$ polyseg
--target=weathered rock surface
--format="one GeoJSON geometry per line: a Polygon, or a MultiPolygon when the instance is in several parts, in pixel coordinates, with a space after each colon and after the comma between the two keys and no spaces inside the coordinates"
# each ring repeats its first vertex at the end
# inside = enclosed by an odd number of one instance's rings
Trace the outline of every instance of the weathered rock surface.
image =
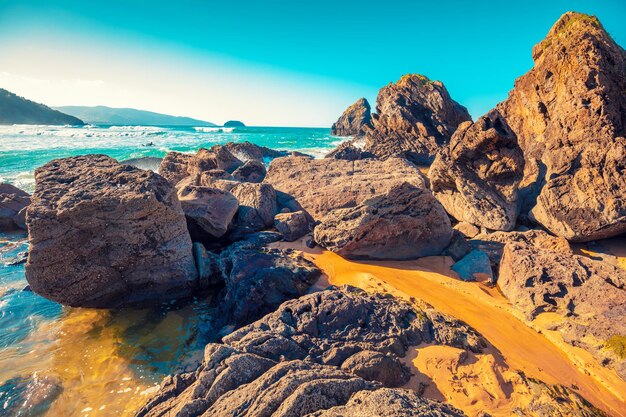
{"type": "Polygon", "coordinates": [[[299,211],[287,213],[279,213],[274,218],[274,225],[276,229],[283,237],[284,241],[294,241],[300,238],[309,232],[311,228],[309,219],[305,212],[300,209],[299,211]]]}
{"type": "Polygon", "coordinates": [[[266,170],[265,166],[261,161],[257,160],[248,160],[241,166],[234,171],[232,175],[234,179],[243,182],[247,182],[258,183],[262,182],[266,174],[266,170]]]}
{"type": "Polygon", "coordinates": [[[232,223],[230,235],[231,239],[237,240],[243,237],[244,235],[269,228],[273,225],[275,216],[277,212],[276,193],[273,187],[268,184],[246,183],[242,183],[232,188],[230,191],[237,199],[239,203],[239,207],[232,223]]]}
{"type": "Polygon", "coordinates": [[[524,161],[522,152],[517,143],[517,138],[497,111],[492,111],[474,123],[466,122],[462,123],[452,137],[449,145],[438,154],[429,171],[430,186],[434,195],[442,204],[449,214],[459,220],[490,229],[508,231],[514,229],[519,209],[517,195],[518,187],[523,177],[524,161]]]}
{"type": "Polygon", "coordinates": [[[356,259],[413,259],[425,256],[439,255],[448,245],[452,236],[452,230],[449,218],[441,205],[426,188],[420,188],[408,183],[402,183],[392,188],[386,193],[368,200],[352,208],[336,209],[328,213],[314,229],[315,241],[322,246],[347,258],[356,259]]]}
{"type": "Polygon", "coordinates": [[[306,417],[363,417],[367,416],[388,417],[442,417],[449,416],[460,417],[465,416],[465,414],[446,404],[436,402],[424,399],[412,391],[382,388],[372,392],[368,391],[361,391],[354,394],[346,404],[310,414],[306,417]]]}
{"type": "Polygon", "coordinates": [[[471,120],[468,110],[451,99],[444,85],[439,81],[432,81],[422,75],[413,74],[404,76],[396,83],[387,85],[380,90],[377,98],[376,111],[372,118],[372,128],[365,126],[365,135],[366,141],[365,150],[381,158],[387,158],[393,156],[403,156],[419,164],[430,164],[441,146],[447,143],[460,123],[471,120]]]}
{"type": "Polygon", "coordinates": [[[31,245],[25,273],[32,290],[45,297],[63,304],[74,306],[106,308],[175,298],[189,294],[196,286],[197,274],[184,215],[174,189],[164,178],[154,173],[118,163],[113,159],[103,155],[90,155],[53,160],[35,171],[36,185],[27,217],[31,245]]]}
{"type": "Polygon", "coordinates": [[[369,159],[353,161],[330,159],[313,159],[305,157],[288,157],[275,159],[270,165],[264,182],[273,185],[277,192],[284,193],[281,205],[286,206],[289,195],[293,199],[317,221],[333,209],[354,207],[377,195],[384,194],[396,185],[407,181],[419,188],[425,188],[424,177],[417,167],[402,158],[390,158],[384,161],[369,159]]]}
{"type": "Polygon", "coordinates": [[[215,145],[209,149],[201,148],[196,153],[189,161],[187,170],[189,175],[195,175],[207,171],[216,169],[225,171],[231,173],[243,164],[243,162],[237,158],[225,147],[221,145],[215,145]]]}
{"type": "Polygon", "coordinates": [[[623,338],[626,334],[626,271],[607,263],[590,259],[582,256],[542,249],[526,243],[519,242],[506,244],[500,266],[498,284],[505,296],[531,319],[543,312],[555,312],[564,318],[560,323],[555,322],[555,326],[563,335],[566,341],[576,346],[580,346],[590,351],[598,358],[600,363],[608,363],[615,368],[622,378],[626,378],[626,359],[602,347],[605,342],[615,336],[623,338]]]}
{"type": "MultiPolygon", "coordinates": [[[[451,344],[480,351],[483,342],[471,329],[457,321],[451,321],[431,311],[417,311],[407,303],[378,294],[368,294],[351,286],[312,294],[283,303],[277,310],[260,320],[225,337],[223,345],[211,344],[206,346],[204,363],[195,373],[170,376],[162,384],[159,393],[138,413],[138,417],[220,415],[272,416],[302,416],[320,412],[357,412],[362,407],[371,407],[354,399],[354,394],[380,395],[379,415],[395,415],[400,400],[418,397],[413,393],[395,389],[383,389],[384,380],[396,385],[409,376],[404,369],[392,378],[380,365],[384,363],[402,367],[397,359],[406,352],[407,347],[421,342],[451,344]],[[357,370],[372,380],[350,373],[347,369],[357,370]]],[[[401,402],[406,408],[401,415],[414,415],[411,410],[446,414],[419,414],[424,415],[463,415],[451,407],[424,399],[413,402],[401,402]]]]}
{"type": "Polygon", "coordinates": [[[480,278],[484,278],[491,282],[493,279],[493,273],[489,256],[485,252],[474,249],[460,260],[452,266],[452,270],[457,273],[462,280],[467,281],[474,281],[480,278]]]}
{"type": "Polygon", "coordinates": [[[175,185],[189,175],[188,172],[188,164],[192,157],[192,155],[180,153],[181,152],[168,152],[163,159],[159,167],[158,172],[161,176],[167,180],[171,185],[175,185]]]}
{"type": "Polygon", "coordinates": [[[344,142],[332,151],[325,155],[325,158],[329,158],[340,159],[351,161],[372,158],[376,156],[369,152],[363,150],[361,146],[353,140],[348,141],[344,142]]]}
{"type": "Polygon", "coordinates": [[[517,80],[507,100],[499,104],[497,108],[515,133],[526,158],[525,178],[522,184],[526,211],[530,209],[535,220],[553,233],[573,241],[588,241],[618,235],[626,231],[626,153],[626,53],[610,36],[595,17],[569,11],[557,21],[544,40],[533,48],[534,68],[517,80]]]}
{"type": "Polygon", "coordinates": [[[271,149],[267,147],[257,145],[247,141],[243,142],[230,142],[224,145],[229,151],[239,159],[243,161],[254,160],[262,161],[290,155],[288,151],[278,150],[271,149]]]}
{"type": "Polygon", "coordinates": [[[202,241],[218,239],[225,235],[233,218],[237,212],[239,205],[237,198],[228,191],[222,191],[214,188],[191,185],[186,185],[178,189],[177,195],[186,218],[188,227],[192,240],[197,241],[202,241]]]}
{"type": "Polygon", "coordinates": [[[369,126],[371,121],[371,109],[368,102],[365,98],[361,98],[348,107],[339,118],[331,127],[331,134],[337,136],[357,136],[362,134],[364,126],[369,126]]]}
{"type": "Polygon", "coordinates": [[[25,215],[27,206],[30,204],[30,195],[24,191],[8,183],[0,183],[0,231],[7,230],[11,230],[19,228],[25,229],[25,215]]]}

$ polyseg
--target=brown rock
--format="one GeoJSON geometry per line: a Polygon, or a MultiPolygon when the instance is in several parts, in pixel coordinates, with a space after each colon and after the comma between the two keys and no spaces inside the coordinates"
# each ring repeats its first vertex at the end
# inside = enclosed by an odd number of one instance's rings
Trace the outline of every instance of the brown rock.
{"type": "Polygon", "coordinates": [[[32,290],[45,297],[66,305],[74,306],[107,308],[174,298],[190,294],[197,285],[197,272],[192,254],[191,242],[182,210],[174,189],[164,178],[154,173],[118,163],[113,159],[103,155],[91,155],[54,160],[35,171],[36,186],[27,217],[31,245],[25,273],[32,290]]]}
{"type": "Polygon", "coordinates": [[[279,157],[288,156],[289,152],[282,150],[276,150],[254,144],[248,141],[243,142],[230,142],[223,145],[228,150],[239,159],[243,161],[256,160],[264,162],[264,161],[273,159],[279,157]]]}
{"type": "Polygon", "coordinates": [[[379,352],[366,350],[358,352],[345,360],[340,368],[345,371],[361,377],[366,380],[379,382],[385,386],[394,388],[399,387],[408,382],[410,378],[410,374],[397,357],[379,352]]]}
{"type": "Polygon", "coordinates": [[[475,226],[469,223],[465,222],[460,222],[455,225],[452,227],[464,236],[471,239],[480,233],[480,229],[479,229],[475,226]]]}
{"type": "Polygon", "coordinates": [[[257,160],[249,160],[234,171],[232,176],[235,180],[243,182],[247,182],[258,183],[262,182],[266,174],[266,170],[265,166],[261,161],[257,160]]]}
{"type": "Polygon", "coordinates": [[[569,343],[589,350],[599,361],[615,368],[622,378],[626,378],[626,358],[602,348],[605,342],[615,336],[623,338],[626,333],[626,323],[623,319],[626,315],[626,271],[604,262],[594,260],[581,256],[541,249],[531,245],[519,242],[506,244],[500,266],[498,284],[504,295],[531,320],[543,312],[554,312],[563,317],[563,321],[559,323],[555,321],[555,326],[569,343]]]}
{"type": "Polygon", "coordinates": [[[449,145],[438,154],[429,171],[430,186],[434,196],[440,201],[449,214],[459,220],[490,229],[508,231],[514,229],[519,209],[517,198],[518,186],[523,177],[524,158],[514,134],[497,111],[492,111],[474,123],[466,122],[462,123],[452,137],[449,145]]]}
{"type": "Polygon", "coordinates": [[[368,102],[365,98],[361,98],[348,107],[336,122],[331,126],[331,135],[338,136],[357,136],[362,134],[364,126],[368,126],[371,121],[371,109],[368,102]]]}
{"type": "Polygon", "coordinates": [[[375,155],[369,152],[363,150],[359,144],[353,140],[345,141],[332,151],[325,155],[325,158],[330,158],[347,160],[351,161],[370,158],[375,158],[375,155]]]}
{"type": "Polygon", "coordinates": [[[289,241],[294,241],[302,237],[310,231],[310,224],[309,219],[305,212],[301,210],[289,213],[279,213],[274,218],[274,225],[277,231],[282,235],[284,240],[289,241]]]}
{"type": "Polygon", "coordinates": [[[6,183],[0,183],[0,231],[21,228],[25,229],[25,220],[24,216],[27,207],[30,203],[30,196],[29,194],[10,184],[6,183]]]}
{"type": "MultiPolygon", "coordinates": [[[[291,197],[317,221],[332,210],[339,208],[355,207],[371,197],[388,192],[394,186],[407,181],[420,188],[426,187],[424,177],[417,167],[404,159],[393,158],[383,161],[369,159],[353,161],[330,159],[313,159],[305,157],[288,157],[275,159],[270,165],[264,182],[273,185],[277,191],[291,197]]],[[[287,199],[284,195],[282,205],[287,206],[287,199]]]]}
{"type": "Polygon", "coordinates": [[[192,155],[180,153],[181,152],[168,152],[163,159],[158,169],[158,173],[167,180],[170,184],[175,185],[189,175],[187,168],[192,155]]]}
{"type": "Polygon", "coordinates": [[[200,186],[189,185],[178,188],[178,197],[185,215],[191,236],[194,241],[201,241],[218,239],[225,235],[232,220],[239,206],[237,198],[227,191],[223,191],[213,188],[200,186]]]}
{"type": "Polygon", "coordinates": [[[345,257],[353,259],[413,259],[424,256],[439,255],[449,243],[452,236],[452,230],[449,218],[441,205],[426,188],[420,188],[408,183],[403,183],[392,188],[388,193],[372,198],[353,208],[337,209],[328,213],[315,228],[315,241],[322,246],[345,257]]]}
{"type": "Polygon", "coordinates": [[[545,39],[533,48],[534,68],[517,80],[507,99],[497,107],[517,136],[526,160],[523,193],[526,210],[530,210],[535,220],[553,233],[564,237],[571,241],[586,241],[614,236],[626,232],[626,176],[622,175],[626,168],[626,67],[626,53],[609,35],[595,17],[569,11],[561,17],[552,28],[545,39]]]}
{"type": "Polygon", "coordinates": [[[234,156],[226,147],[220,145],[216,145],[208,149],[200,148],[194,156],[189,160],[188,169],[188,175],[195,175],[207,171],[216,169],[225,171],[231,173],[243,164],[243,162],[234,156]]]}
{"type": "Polygon", "coordinates": [[[387,85],[380,90],[377,99],[376,114],[372,117],[372,128],[365,127],[365,150],[381,158],[387,158],[393,156],[403,156],[418,164],[430,164],[439,148],[447,143],[459,124],[472,120],[466,108],[453,101],[441,81],[432,81],[423,75],[411,74],[403,76],[397,83],[387,85]]]}
{"type": "Polygon", "coordinates": [[[277,212],[276,193],[273,187],[268,184],[242,183],[232,188],[231,192],[237,199],[239,203],[239,208],[232,224],[230,236],[235,240],[239,239],[246,234],[269,228],[273,225],[275,216],[277,212]]]}

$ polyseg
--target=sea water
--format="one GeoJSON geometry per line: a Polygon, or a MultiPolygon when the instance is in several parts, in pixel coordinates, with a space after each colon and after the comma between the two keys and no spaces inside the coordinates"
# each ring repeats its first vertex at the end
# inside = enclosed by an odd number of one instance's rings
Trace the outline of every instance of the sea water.
{"type": "MultiPolygon", "coordinates": [[[[211,309],[206,300],[193,300],[181,306],[168,304],[150,309],[96,310],[63,307],[28,290],[24,274],[24,264],[19,262],[28,250],[27,234],[23,232],[0,233],[0,416],[131,416],[156,390],[163,377],[171,373],[194,369],[201,360],[205,338],[202,333],[211,318],[211,309]]],[[[250,127],[242,128],[123,126],[100,126],[66,127],[13,125],[0,127],[0,182],[9,182],[29,192],[34,190],[34,170],[52,159],[94,153],[106,154],[119,160],[144,157],[163,157],[167,151],[193,152],[200,148],[228,142],[250,142],[275,149],[296,150],[319,157],[341,142],[341,138],[331,137],[329,129],[311,128],[250,127]]]]}

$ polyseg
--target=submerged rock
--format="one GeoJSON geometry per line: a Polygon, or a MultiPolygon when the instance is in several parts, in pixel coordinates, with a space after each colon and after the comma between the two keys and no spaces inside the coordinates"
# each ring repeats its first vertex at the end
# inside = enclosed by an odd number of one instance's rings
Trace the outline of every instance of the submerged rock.
{"type": "Polygon", "coordinates": [[[32,290],[45,297],[63,304],[73,306],[106,308],[164,300],[189,295],[197,285],[197,272],[192,254],[191,243],[184,215],[174,189],[165,179],[155,173],[120,164],[113,159],[103,155],[88,155],[54,160],[35,171],[36,187],[28,211],[27,220],[31,245],[25,273],[32,290]]]}
{"type": "Polygon", "coordinates": [[[31,196],[24,191],[8,183],[0,183],[0,231],[12,230],[20,228],[24,229],[26,228],[25,219],[26,208],[30,203],[31,196]]]}
{"type": "Polygon", "coordinates": [[[434,195],[442,204],[448,213],[456,219],[493,230],[513,230],[519,210],[517,198],[518,186],[523,177],[524,161],[522,152],[517,143],[517,138],[497,111],[492,111],[474,123],[468,122],[462,123],[452,137],[449,145],[438,154],[429,171],[430,186],[434,195]]]}
{"type": "Polygon", "coordinates": [[[371,121],[371,109],[368,102],[365,98],[361,98],[346,109],[337,121],[331,126],[331,135],[338,136],[357,136],[362,134],[364,127],[369,125],[371,121]]]}
{"type": "Polygon", "coordinates": [[[264,182],[273,185],[277,192],[282,193],[279,197],[282,206],[287,206],[290,198],[296,201],[291,206],[300,206],[317,221],[334,209],[354,207],[375,196],[384,194],[397,185],[407,181],[419,188],[425,188],[425,180],[418,168],[406,160],[398,158],[390,158],[384,161],[369,159],[353,161],[330,159],[313,159],[306,157],[288,157],[275,159],[270,165],[264,182]]]}
{"type": "Polygon", "coordinates": [[[626,315],[626,271],[607,263],[590,259],[586,257],[540,248],[527,243],[517,242],[506,244],[500,266],[498,284],[504,295],[531,320],[543,312],[555,312],[564,319],[560,322],[554,321],[554,325],[563,335],[565,340],[574,345],[582,347],[594,354],[600,363],[609,364],[626,380],[626,360],[624,356],[603,347],[612,337],[624,338],[626,334],[626,323],[623,319],[626,315]]]}
{"type": "Polygon", "coordinates": [[[526,74],[518,79],[507,100],[499,104],[497,108],[517,137],[526,159],[525,176],[522,186],[525,208],[537,222],[554,234],[564,237],[571,241],[587,241],[620,235],[626,231],[626,141],[626,53],[606,32],[596,17],[568,11],[557,21],[544,40],[533,48],[534,67],[526,74]]]}
{"type": "MultiPolygon", "coordinates": [[[[402,399],[417,398],[416,394],[396,389],[385,389],[383,384],[398,385],[408,379],[408,372],[398,360],[409,347],[423,342],[440,343],[439,334],[454,334],[453,343],[480,350],[481,340],[468,328],[457,321],[442,321],[439,316],[416,310],[405,302],[349,287],[323,291],[283,303],[277,310],[260,320],[225,337],[224,344],[207,344],[203,365],[195,373],[169,377],[162,383],[160,391],[136,416],[141,417],[220,415],[272,416],[317,415],[312,413],[345,411],[349,414],[368,406],[353,400],[355,395],[377,395],[381,400],[377,415],[393,415],[402,399]],[[443,325],[448,327],[449,332],[431,331],[443,325]],[[399,373],[388,374],[395,368],[399,373]]],[[[420,398],[415,402],[401,403],[408,407],[401,415],[416,415],[414,411],[440,413],[419,415],[458,416],[463,414],[447,405],[420,398]]]]}
{"type": "Polygon", "coordinates": [[[412,74],[403,76],[397,83],[391,83],[380,90],[377,98],[376,111],[372,119],[371,128],[365,127],[365,150],[381,158],[387,158],[393,156],[403,156],[418,164],[430,164],[441,146],[447,143],[460,123],[472,120],[467,109],[451,99],[444,85],[439,81],[432,81],[423,75],[412,74]]]}
{"type": "Polygon", "coordinates": [[[408,183],[403,183],[392,188],[386,193],[372,198],[352,208],[336,209],[328,213],[315,228],[315,241],[322,246],[345,257],[352,259],[413,259],[424,256],[439,255],[449,243],[452,236],[452,230],[449,218],[441,205],[426,188],[420,188],[408,183]]]}

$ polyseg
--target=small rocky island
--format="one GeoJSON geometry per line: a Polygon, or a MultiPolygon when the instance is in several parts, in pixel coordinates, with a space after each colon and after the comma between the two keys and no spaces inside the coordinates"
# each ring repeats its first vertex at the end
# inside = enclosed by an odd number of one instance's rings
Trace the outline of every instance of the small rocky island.
{"type": "MultiPolygon", "coordinates": [[[[200,149],[194,153],[167,152],[156,173],[97,154],[53,160],[35,171],[36,187],[32,196],[4,183],[0,188],[0,225],[4,228],[27,227],[31,244],[25,271],[31,290],[67,306],[117,309],[196,297],[214,305],[217,312],[207,335],[203,359],[195,371],[170,374],[135,416],[139,417],[260,416],[486,416],[490,415],[557,416],[625,416],[622,395],[626,386],[626,270],[618,257],[587,255],[599,239],[624,238],[626,227],[626,52],[616,44],[595,17],[571,12],[562,16],[533,51],[534,67],[517,80],[507,99],[474,122],[464,106],[453,100],[442,82],[414,73],[380,89],[374,115],[364,98],[351,105],[332,127],[332,134],[352,137],[321,160],[240,142],[200,149]],[[540,365],[525,337],[544,342],[551,359],[540,365]],[[436,305],[438,294],[456,290],[469,304],[459,306],[452,297],[436,305]],[[411,295],[414,287],[427,289],[430,284],[436,287],[422,298],[411,295]],[[537,321],[546,312],[553,316],[548,328],[537,321]],[[497,313],[510,319],[499,329],[497,313]],[[444,273],[436,274],[436,265],[447,265],[444,273]],[[342,271],[339,259],[351,266],[342,271]]],[[[244,126],[228,121],[224,126],[244,126]]]]}
{"type": "Polygon", "coordinates": [[[230,120],[226,122],[225,122],[223,126],[224,127],[235,127],[233,128],[239,127],[243,127],[247,126],[242,122],[237,120],[230,120]]]}

